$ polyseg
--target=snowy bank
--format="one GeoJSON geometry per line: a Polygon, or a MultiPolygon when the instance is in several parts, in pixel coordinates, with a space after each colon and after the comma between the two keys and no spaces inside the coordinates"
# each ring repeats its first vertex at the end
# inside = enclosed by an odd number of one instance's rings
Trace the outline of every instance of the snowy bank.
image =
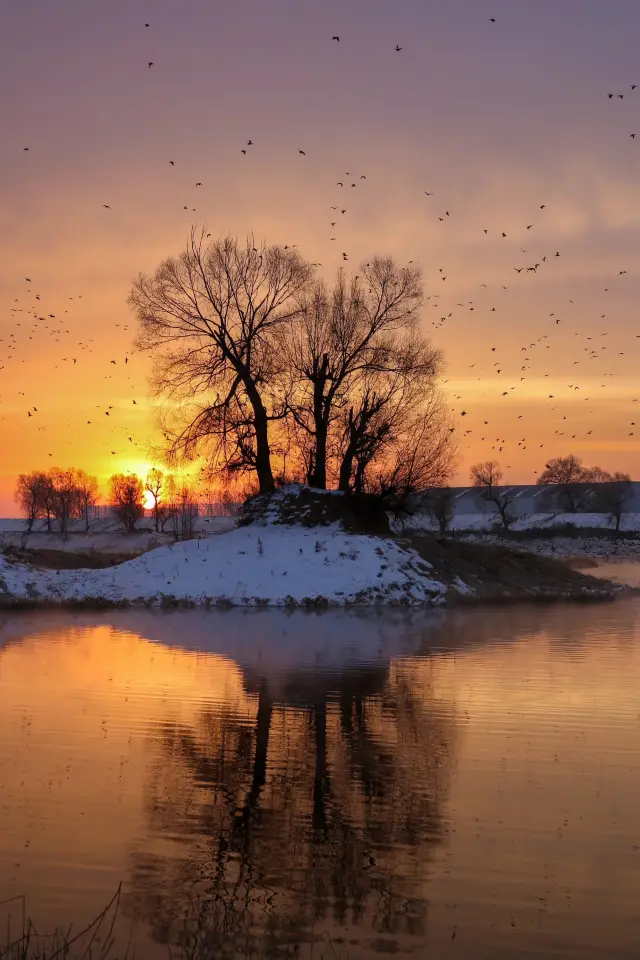
{"type": "Polygon", "coordinates": [[[39,563],[34,551],[0,553],[0,604],[36,606],[40,604],[182,606],[239,605],[249,607],[277,606],[318,608],[355,605],[438,606],[447,603],[501,602],[521,600],[586,599],[610,598],[616,589],[604,581],[597,581],[555,561],[499,547],[448,541],[415,532],[394,538],[384,508],[376,498],[342,497],[295,484],[247,501],[236,528],[211,536],[161,546],[108,567],[49,569],[44,557],[39,563]]]}
{"type": "Polygon", "coordinates": [[[447,587],[433,577],[428,564],[413,550],[401,546],[393,540],[345,532],[336,524],[320,528],[267,524],[237,528],[218,536],[161,547],[118,566],[97,570],[84,569],[56,571],[38,570],[0,555],[0,600],[46,602],[101,601],[111,603],[132,602],[170,605],[179,602],[199,604],[225,603],[251,605],[336,605],[373,603],[404,604],[441,604],[447,587]]]}

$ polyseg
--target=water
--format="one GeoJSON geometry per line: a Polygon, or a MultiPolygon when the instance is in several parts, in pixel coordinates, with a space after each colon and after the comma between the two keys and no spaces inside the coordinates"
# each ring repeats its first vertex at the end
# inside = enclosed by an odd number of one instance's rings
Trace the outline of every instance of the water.
{"type": "MultiPolygon", "coordinates": [[[[123,883],[116,927],[117,946],[132,938],[139,958],[163,956],[180,935],[180,919],[198,908],[213,956],[371,957],[381,955],[459,958],[638,958],[640,951],[640,599],[609,604],[419,612],[296,614],[272,611],[5,615],[0,621],[0,899],[25,894],[27,910],[40,930],[90,921],[123,883]]],[[[21,900],[0,906],[0,929],[20,924],[21,900]]]]}

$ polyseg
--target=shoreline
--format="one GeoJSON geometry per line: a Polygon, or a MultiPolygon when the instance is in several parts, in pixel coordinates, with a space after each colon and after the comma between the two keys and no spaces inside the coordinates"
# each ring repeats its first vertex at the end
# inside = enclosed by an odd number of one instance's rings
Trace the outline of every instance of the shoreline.
{"type": "MultiPolygon", "coordinates": [[[[439,540],[421,534],[404,537],[368,537],[347,535],[340,531],[341,548],[346,535],[349,555],[340,549],[339,558],[350,557],[348,574],[357,574],[357,555],[365,547],[384,561],[380,569],[390,568],[385,588],[375,582],[382,575],[366,571],[359,589],[312,592],[321,586],[313,568],[305,577],[295,596],[278,583],[278,592],[227,592],[194,591],[190,577],[177,581],[173,590],[157,588],[149,581],[147,591],[136,593],[127,589],[134,578],[127,576],[144,562],[144,558],[101,569],[39,570],[20,561],[5,562],[4,570],[0,572],[0,610],[104,610],[153,608],[166,610],[252,608],[324,610],[339,609],[426,609],[534,604],[611,602],[622,596],[638,595],[640,590],[583,572],[583,565],[495,545],[439,540]],[[18,575],[13,590],[1,575],[9,569],[18,575]]],[[[232,560],[227,552],[215,558],[205,586],[210,589],[223,562],[228,581],[240,584],[247,571],[243,559],[232,560]]],[[[162,561],[163,577],[181,546],[185,563],[202,549],[197,540],[155,551],[162,561]]],[[[316,539],[314,553],[319,553],[318,542],[329,532],[322,529],[304,532],[316,539]]],[[[286,565],[302,562],[290,548],[285,560],[286,565]]],[[[219,544],[226,540],[226,535],[213,538],[219,544]]],[[[336,564],[335,553],[327,565],[336,564]]],[[[259,530],[267,543],[264,529],[259,530]]]]}

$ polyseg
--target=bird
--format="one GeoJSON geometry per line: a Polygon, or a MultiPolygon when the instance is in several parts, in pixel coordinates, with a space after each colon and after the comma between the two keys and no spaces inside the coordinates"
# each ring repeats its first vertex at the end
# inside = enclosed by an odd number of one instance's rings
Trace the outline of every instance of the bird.
{"type": "Polygon", "coordinates": [[[170,165],[174,166],[175,164],[176,163],[172,160],[170,160],[169,163],[170,165]]]}
{"type": "Polygon", "coordinates": [[[340,38],[338,35],[334,35],[332,38],[332,40],[339,42],[340,42],[340,38]]]}
{"type": "Polygon", "coordinates": [[[395,50],[396,52],[400,52],[403,48],[401,46],[397,45],[396,44],[395,50]]]}
{"type": "Polygon", "coordinates": [[[107,209],[111,209],[109,205],[107,204],[102,204],[103,208],[107,209]]]}
{"type": "Polygon", "coordinates": [[[154,64],[154,62],[148,62],[148,67],[151,68],[154,64]]]}
{"type": "Polygon", "coordinates": [[[300,149],[298,150],[299,154],[306,156],[306,154],[304,150],[300,149]]]}
{"type": "Polygon", "coordinates": [[[194,185],[197,187],[202,186],[202,183],[200,182],[198,182],[194,185]]]}
{"type": "Polygon", "coordinates": [[[490,22],[494,23],[496,22],[496,18],[494,17],[490,17],[489,20],[490,22]]]}

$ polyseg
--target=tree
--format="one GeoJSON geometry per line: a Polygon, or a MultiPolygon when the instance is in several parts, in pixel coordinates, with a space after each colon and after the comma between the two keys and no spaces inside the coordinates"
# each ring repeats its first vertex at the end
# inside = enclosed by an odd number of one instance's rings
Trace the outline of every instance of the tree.
{"type": "Polygon", "coordinates": [[[153,507],[155,531],[159,531],[161,515],[161,503],[165,487],[165,474],[159,469],[154,467],[148,471],[145,481],[145,489],[153,498],[153,507]]]}
{"type": "Polygon", "coordinates": [[[172,521],[174,540],[181,540],[191,539],[194,532],[194,521],[198,516],[197,501],[194,489],[187,483],[172,476],[166,481],[167,515],[172,521]]]}
{"type": "Polygon", "coordinates": [[[55,518],[60,521],[60,533],[65,540],[68,533],[68,524],[71,519],[75,519],[79,512],[79,496],[77,472],[74,468],[62,469],[54,466],[49,474],[53,490],[53,509],[55,518]]]}
{"type": "Polygon", "coordinates": [[[385,436],[385,448],[381,450],[379,459],[374,455],[367,468],[373,471],[373,482],[368,485],[381,496],[385,505],[397,515],[414,513],[423,498],[436,488],[441,488],[450,478],[456,462],[456,446],[449,426],[442,397],[435,393],[423,406],[416,416],[409,419],[405,426],[392,422],[385,436]]]}
{"type": "Polygon", "coordinates": [[[484,491],[483,495],[485,499],[490,499],[493,493],[494,487],[499,485],[502,478],[502,472],[497,461],[486,461],[473,465],[470,469],[470,478],[473,486],[484,491]]]}
{"type": "Polygon", "coordinates": [[[96,505],[98,492],[98,482],[96,477],[89,475],[82,469],[76,470],[76,480],[78,503],[78,511],[85,521],[85,532],[89,532],[89,520],[90,510],[96,505]]]}
{"type": "MultiPolygon", "coordinates": [[[[439,364],[440,354],[417,335],[418,314],[423,298],[420,269],[415,267],[399,268],[389,256],[375,259],[361,266],[359,274],[348,281],[341,271],[331,293],[321,282],[309,288],[293,331],[281,331],[281,349],[286,357],[293,380],[291,410],[296,423],[302,432],[307,454],[308,483],[316,488],[326,489],[329,432],[337,411],[346,404],[354,388],[361,394],[370,393],[370,386],[362,388],[363,376],[390,370],[394,376],[399,362],[406,361],[406,355],[399,357],[400,342],[406,337],[420,343],[420,352],[414,355],[414,363],[429,365],[433,374],[439,364]]],[[[374,406],[381,401],[378,389],[374,406]]]]}
{"type": "Polygon", "coordinates": [[[256,471],[261,493],[275,490],[269,439],[269,424],[286,416],[287,404],[281,390],[282,358],[275,344],[276,329],[291,325],[301,312],[300,299],[312,276],[312,267],[293,249],[262,244],[258,249],[251,235],[243,246],[232,236],[208,243],[203,233],[192,233],[184,253],[163,262],[152,276],[139,275],[129,296],[139,323],[137,345],[156,354],[152,385],[156,394],[169,400],[163,423],[168,457],[176,460],[202,454],[208,456],[212,469],[231,472],[256,471]]]}
{"type": "Polygon", "coordinates": [[[34,521],[43,515],[43,493],[48,482],[44,472],[36,471],[29,474],[21,474],[18,478],[15,494],[15,500],[19,504],[22,514],[27,521],[27,532],[32,531],[34,521]]]}
{"type": "Polygon", "coordinates": [[[472,466],[470,472],[472,483],[478,489],[481,499],[494,505],[499,515],[502,528],[507,531],[512,523],[517,519],[517,514],[510,508],[518,493],[514,488],[499,486],[503,476],[499,464],[495,461],[486,461],[472,466]]]}
{"type": "Polygon", "coordinates": [[[144,487],[141,479],[134,474],[116,474],[111,477],[109,483],[109,502],[122,522],[127,532],[134,532],[137,522],[144,515],[144,487]]]}
{"type": "Polygon", "coordinates": [[[622,516],[626,511],[632,491],[632,481],[627,473],[617,472],[607,481],[602,481],[596,492],[595,509],[607,513],[615,523],[615,533],[620,532],[622,516]]]}
{"type": "Polygon", "coordinates": [[[442,487],[431,490],[424,501],[424,505],[428,514],[437,523],[440,534],[444,536],[449,530],[454,514],[454,504],[455,494],[451,487],[442,487]]]}
{"type": "Polygon", "coordinates": [[[592,492],[588,484],[589,478],[589,471],[582,463],[581,459],[573,455],[554,458],[547,463],[544,470],[537,479],[537,484],[553,487],[552,497],[561,507],[569,512],[574,513],[586,507],[592,492]]]}
{"type": "Polygon", "coordinates": [[[51,533],[52,529],[51,524],[56,515],[56,491],[53,476],[53,471],[51,470],[43,474],[43,481],[41,491],[41,503],[42,515],[46,518],[47,526],[47,532],[51,533]]]}

